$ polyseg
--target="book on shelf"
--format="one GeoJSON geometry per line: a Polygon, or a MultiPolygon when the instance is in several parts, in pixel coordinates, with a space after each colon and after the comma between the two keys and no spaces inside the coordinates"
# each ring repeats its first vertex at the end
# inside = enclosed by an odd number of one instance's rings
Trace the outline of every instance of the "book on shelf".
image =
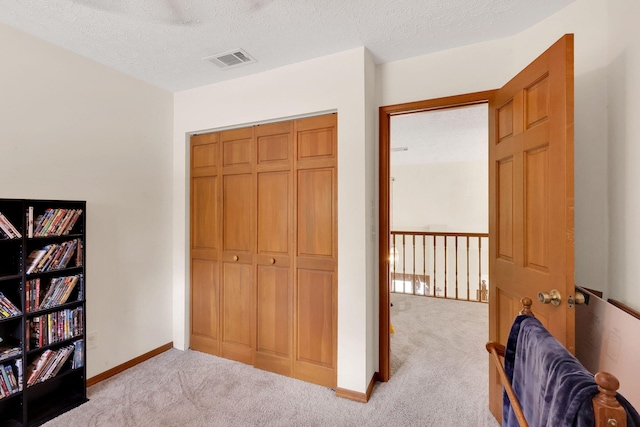
{"type": "Polygon", "coordinates": [[[42,258],[46,253],[46,249],[39,249],[31,252],[28,256],[26,261],[27,269],[26,274],[30,274],[33,270],[38,264],[42,258]]]}
{"type": "Polygon", "coordinates": [[[84,366],[84,341],[83,339],[73,342],[74,348],[74,354],[72,364],[72,369],[76,369],[84,366]]]}
{"type": "Polygon", "coordinates": [[[26,231],[28,239],[33,237],[33,227],[34,223],[33,218],[34,210],[33,206],[29,206],[27,209],[26,214],[26,231]]]}
{"type": "Polygon", "coordinates": [[[5,365],[4,369],[6,374],[7,379],[8,379],[10,384],[13,391],[18,391],[18,387],[17,380],[14,373],[12,367],[11,369],[11,365],[5,365]]]}
{"type": "Polygon", "coordinates": [[[81,279],[82,275],[81,275],[68,276],[53,278],[51,280],[48,288],[39,306],[39,309],[51,308],[66,303],[76,285],[81,279]]]}
{"type": "Polygon", "coordinates": [[[35,383],[40,375],[43,367],[47,362],[52,352],[52,349],[47,349],[38,357],[27,367],[27,386],[31,385],[35,383]]]}
{"type": "MultiPolygon", "coordinates": [[[[81,239],[73,239],[59,244],[55,243],[47,245],[42,248],[31,251],[27,258],[26,265],[26,274],[31,274],[59,270],[67,268],[75,253],[79,251],[82,246],[81,239]]],[[[76,254],[75,266],[80,266],[77,261],[83,261],[76,254]]]]}
{"type": "Polygon", "coordinates": [[[33,237],[37,237],[60,236],[69,234],[73,228],[82,213],[82,209],[61,209],[47,208],[44,213],[36,218],[33,225],[33,237]]]}
{"type": "Polygon", "coordinates": [[[18,387],[19,391],[22,391],[23,387],[23,378],[22,359],[20,358],[15,360],[15,364],[17,372],[17,377],[18,387]]]}
{"type": "Polygon", "coordinates": [[[39,309],[40,299],[40,278],[35,279],[31,279],[26,282],[26,293],[25,308],[26,312],[31,312],[35,311],[39,309]]]}
{"type": "Polygon", "coordinates": [[[68,345],[57,350],[47,349],[28,366],[26,371],[27,381],[27,386],[31,386],[36,383],[45,381],[57,375],[64,366],[66,362],[75,349],[75,345],[68,345]]]}
{"type": "Polygon", "coordinates": [[[0,318],[6,318],[16,316],[22,314],[19,308],[14,305],[1,291],[0,293],[0,318]]]}
{"type": "Polygon", "coordinates": [[[10,396],[12,394],[10,391],[10,385],[9,381],[4,379],[6,375],[5,371],[4,370],[4,365],[0,365],[0,395],[2,398],[10,396]]]}
{"type": "Polygon", "coordinates": [[[0,361],[11,358],[12,357],[17,356],[21,354],[21,350],[19,346],[5,345],[0,345],[0,361]]]}
{"type": "Polygon", "coordinates": [[[10,363],[6,365],[0,365],[0,395],[3,397],[7,397],[21,390],[21,386],[10,363]]]}
{"type": "Polygon", "coordinates": [[[11,239],[21,238],[22,234],[18,230],[5,215],[0,212],[0,237],[11,239]]]}
{"type": "Polygon", "coordinates": [[[74,309],[66,309],[61,311],[33,317],[27,321],[27,347],[29,350],[38,348],[83,335],[83,308],[79,307],[74,309]]]}

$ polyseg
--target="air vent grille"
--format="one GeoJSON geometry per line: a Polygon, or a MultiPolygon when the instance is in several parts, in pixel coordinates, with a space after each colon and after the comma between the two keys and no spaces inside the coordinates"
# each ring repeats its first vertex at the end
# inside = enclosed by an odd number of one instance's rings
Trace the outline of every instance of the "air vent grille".
{"type": "Polygon", "coordinates": [[[243,65],[256,62],[257,61],[248,54],[248,53],[241,49],[235,49],[233,50],[203,58],[203,59],[211,62],[219,67],[223,69],[234,68],[243,65]]]}

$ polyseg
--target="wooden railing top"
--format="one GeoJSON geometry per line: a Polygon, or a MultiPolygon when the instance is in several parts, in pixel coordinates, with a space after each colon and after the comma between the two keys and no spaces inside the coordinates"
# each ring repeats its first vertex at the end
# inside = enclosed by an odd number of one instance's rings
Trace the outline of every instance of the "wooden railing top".
{"type": "Polygon", "coordinates": [[[391,231],[390,234],[395,235],[401,234],[404,235],[423,235],[444,236],[475,237],[487,237],[490,235],[487,233],[479,233],[457,232],[445,232],[423,231],[391,231]]]}

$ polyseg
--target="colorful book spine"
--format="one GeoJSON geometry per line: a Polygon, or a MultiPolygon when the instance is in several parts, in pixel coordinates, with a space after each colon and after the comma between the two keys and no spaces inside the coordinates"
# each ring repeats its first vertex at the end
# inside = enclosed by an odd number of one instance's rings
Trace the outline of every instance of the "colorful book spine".
{"type": "Polygon", "coordinates": [[[12,239],[17,238],[21,238],[22,234],[18,230],[11,222],[7,217],[0,212],[0,228],[8,238],[12,239]]]}

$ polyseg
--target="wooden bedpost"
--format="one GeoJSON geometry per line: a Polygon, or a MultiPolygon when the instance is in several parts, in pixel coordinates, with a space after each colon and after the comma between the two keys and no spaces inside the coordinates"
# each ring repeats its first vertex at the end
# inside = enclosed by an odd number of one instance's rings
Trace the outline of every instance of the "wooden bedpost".
{"type": "Polygon", "coordinates": [[[532,299],[528,297],[522,297],[520,301],[522,305],[522,309],[519,313],[519,314],[524,315],[534,316],[532,310],[531,312],[531,307],[533,303],[532,299]]]}
{"type": "Polygon", "coordinates": [[[595,374],[595,380],[598,385],[599,392],[593,399],[593,403],[595,423],[595,427],[617,427],[626,426],[626,412],[616,398],[617,390],[619,387],[619,380],[613,375],[606,372],[599,372],[595,374]]]}

